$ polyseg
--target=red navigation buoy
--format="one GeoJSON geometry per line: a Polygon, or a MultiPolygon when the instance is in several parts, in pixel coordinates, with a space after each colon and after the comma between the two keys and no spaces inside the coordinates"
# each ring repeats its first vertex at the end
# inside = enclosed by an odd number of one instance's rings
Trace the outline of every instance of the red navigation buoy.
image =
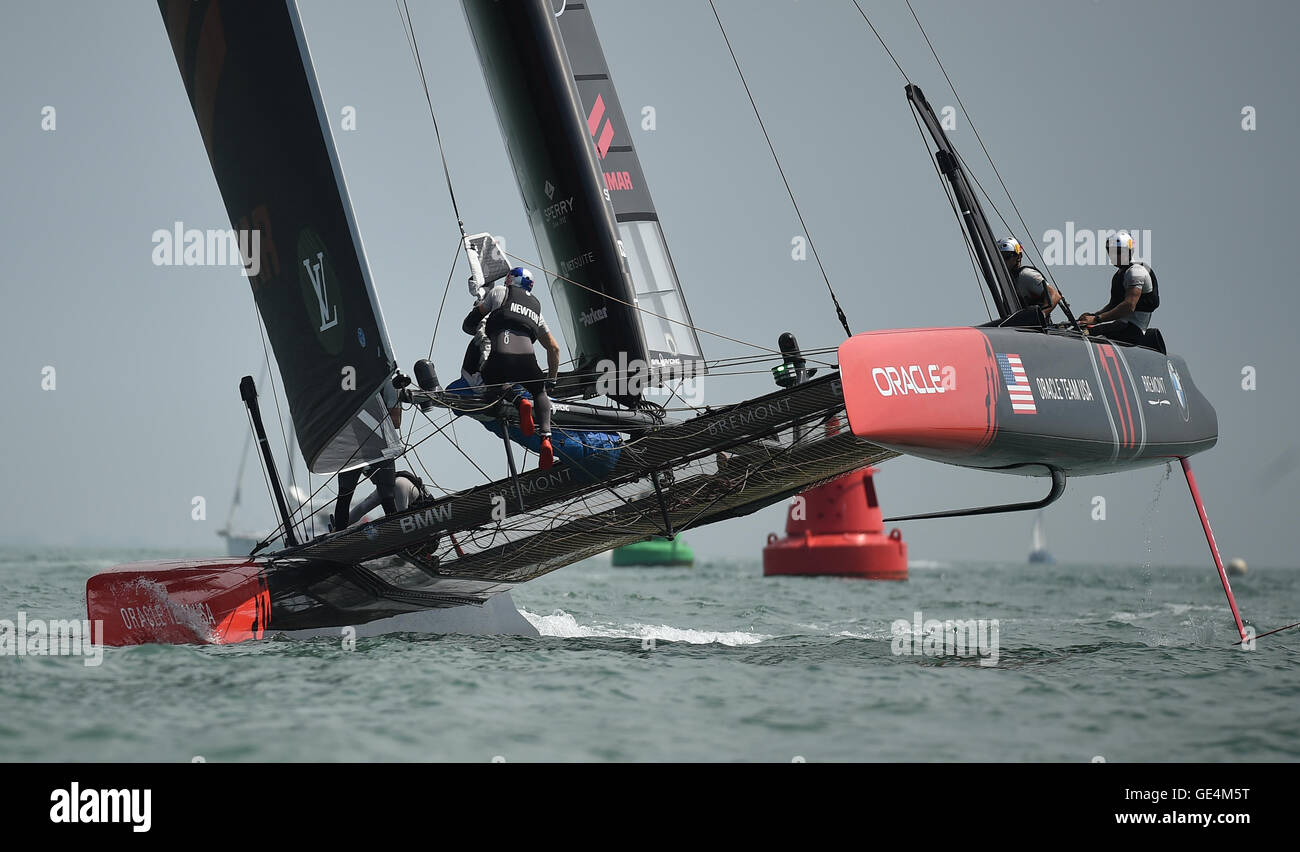
{"type": "Polygon", "coordinates": [[[770,533],[763,553],[764,575],[841,576],[880,580],[906,580],[907,576],[906,546],[897,527],[885,535],[882,514],[872,480],[875,469],[868,467],[806,491],[793,500],[787,517],[785,539],[770,533]]]}

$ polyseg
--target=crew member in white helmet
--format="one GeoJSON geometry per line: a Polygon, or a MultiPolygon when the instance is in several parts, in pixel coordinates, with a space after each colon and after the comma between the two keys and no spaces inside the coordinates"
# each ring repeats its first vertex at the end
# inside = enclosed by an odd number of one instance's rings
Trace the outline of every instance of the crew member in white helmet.
{"type": "Polygon", "coordinates": [[[1042,274],[1032,265],[1024,263],[1022,246],[1014,237],[1008,237],[998,242],[998,249],[1013,280],[1018,295],[1023,306],[1038,306],[1045,317],[1050,314],[1059,302],[1061,297],[1057,289],[1046,280],[1042,274]]]}
{"type": "Polygon", "coordinates": [[[1092,334],[1101,335],[1113,340],[1142,346],[1152,314],[1159,305],[1158,282],[1154,271],[1148,264],[1132,261],[1134,241],[1128,232],[1120,231],[1106,238],[1106,250],[1111,263],[1118,268],[1111,280],[1110,299],[1106,306],[1098,311],[1084,314],[1079,318],[1080,324],[1089,327],[1092,334]]]}

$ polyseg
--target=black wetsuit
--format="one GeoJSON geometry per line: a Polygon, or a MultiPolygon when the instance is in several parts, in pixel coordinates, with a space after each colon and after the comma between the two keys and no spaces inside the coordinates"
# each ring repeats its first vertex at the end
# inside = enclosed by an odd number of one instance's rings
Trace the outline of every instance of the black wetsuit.
{"type": "MultiPolygon", "coordinates": [[[[333,530],[337,531],[349,526],[351,500],[364,469],[358,468],[338,474],[338,494],[335,506],[333,530]]],[[[398,512],[395,500],[396,470],[395,460],[385,460],[376,463],[370,477],[381,498],[381,504],[386,516],[398,512]]]]}
{"type": "MultiPolygon", "coordinates": [[[[519,287],[509,286],[501,305],[487,314],[486,333],[492,345],[491,353],[480,371],[484,384],[499,386],[508,394],[510,385],[520,385],[532,395],[536,409],[538,433],[549,437],[551,430],[551,405],[545,386],[547,375],[537,363],[534,346],[539,334],[548,332],[537,297],[519,287]]],[[[477,306],[464,321],[463,327],[469,334],[474,332],[481,317],[477,306]]]]}

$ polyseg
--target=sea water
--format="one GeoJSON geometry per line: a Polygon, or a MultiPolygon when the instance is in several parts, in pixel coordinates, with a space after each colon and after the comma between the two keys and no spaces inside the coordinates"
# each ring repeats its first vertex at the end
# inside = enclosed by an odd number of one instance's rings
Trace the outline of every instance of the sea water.
{"type": "MultiPolygon", "coordinates": [[[[98,666],[77,655],[0,656],[0,761],[1097,761],[1287,761],[1300,759],[1300,629],[1259,639],[1254,650],[1238,650],[1230,613],[1213,567],[912,562],[908,582],[894,583],[825,578],[763,578],[758,559],[704,560],[692,568],[613,568],[606,556],[570,566],[515,589],[515,602],[542,635],[538,638],[391,635],[373,638],[270,639],[231,646],[146,646],[106,649],[98,666]],[[963,624],[985,622],[984,643],[956,644],[963,624]]],[[[84,581],[114,563],[177,555],[134,551],[46,551],[0,550],[0,619],[84,619],[84,581]]],[[[1260,630],[1300,620],[1300,569],[1254,566],[1233,584],[1242,612],[1260,630]]]]}

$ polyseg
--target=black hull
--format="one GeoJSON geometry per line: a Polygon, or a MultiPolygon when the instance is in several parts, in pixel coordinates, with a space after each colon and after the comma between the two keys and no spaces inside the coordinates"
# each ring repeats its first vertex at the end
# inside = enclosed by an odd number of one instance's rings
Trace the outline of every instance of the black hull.
{"type": "Polygon", "coordinates": [[[954,328],[872,332],[855,336],[840,347],[846,401],[855,434],[900,452],[960,466],[1044,476],[1052,468],[1075,476],[1107,473],[1164,463],[1211,449],[1217,441],[1217,414],[1193,383],[1187,363],[1180,357],[1071,332],[1007,328],[954,328]]]}

